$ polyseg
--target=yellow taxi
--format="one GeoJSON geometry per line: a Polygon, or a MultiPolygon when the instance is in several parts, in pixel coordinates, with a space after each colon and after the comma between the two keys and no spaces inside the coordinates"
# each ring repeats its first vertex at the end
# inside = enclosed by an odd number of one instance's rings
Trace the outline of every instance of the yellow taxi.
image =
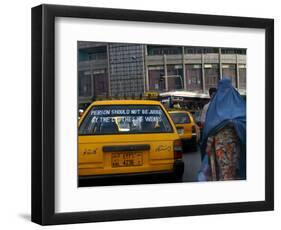
{"type": "Polygon", "coordinates": [[[175,176],[177,178],[181,178],[183,172],[184,166],[182,159],[182,144],[175,126],[168,113],[160,102],[156,101],[142,100],[110,100],[106,101],[97,101],[92,103],[83,114],[79,121],[78,130],[78,169],[79,181],[85,179],[116,177],[153,174],[167,174],[175,176]]]}
{"type": "Polygon", "coordinates": [[[189,150],[196,151],[197,149],[197,144],[200,138],[200,130],[193,117],[191,113],[187,111],[181,110],[172,110],[174,111],[169,111],[169,115],[170,115],[176,127],[178,133],[183,142],[183,145],[185,150],[189,150]]]}

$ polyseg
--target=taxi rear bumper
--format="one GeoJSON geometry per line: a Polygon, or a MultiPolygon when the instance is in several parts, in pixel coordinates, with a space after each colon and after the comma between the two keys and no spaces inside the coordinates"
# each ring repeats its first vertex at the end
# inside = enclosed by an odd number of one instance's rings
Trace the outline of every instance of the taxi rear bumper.
{"type": "Polygon", "coordinates": [[[115,185],[141,184],[161,183],[170,182],[180,182],[184,171],[184,163],[182,159],[176,159],[173,165],[173,169],[168,171],[157,171],[147,172],[135,173],[113,174],[99,175],[83,176],[79,176],[78,183],[78,187],[98,186],[115,185]]]}

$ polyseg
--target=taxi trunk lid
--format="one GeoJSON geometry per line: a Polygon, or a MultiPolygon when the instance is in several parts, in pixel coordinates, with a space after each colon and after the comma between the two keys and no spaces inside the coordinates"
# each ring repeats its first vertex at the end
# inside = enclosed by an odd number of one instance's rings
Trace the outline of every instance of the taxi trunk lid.
{"type": "Polygon", "coordinates": [[[173,142],[176,137],[174,133],[165,135],[161,134],[149,134],[127,135],[121,135],[83,136],[79,136],[79,175],[98,174],[105,174],[128,173],[139,172],[156,171],[167,170],[171,169],[174,161],[173,142]]]}

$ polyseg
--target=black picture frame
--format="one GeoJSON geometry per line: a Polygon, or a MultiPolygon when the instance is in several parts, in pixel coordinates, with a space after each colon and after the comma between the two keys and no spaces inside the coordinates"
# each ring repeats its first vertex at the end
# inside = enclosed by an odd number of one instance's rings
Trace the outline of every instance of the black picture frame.
{"type": "Polygon", "coordinates": [[[274,23],[273,19],[239,17],[178,13],[102,8],[54,5],[41,5],[32,8],[32,205],[31,209],[32,221],[42,225],[65,224],[91,222],[154,218],[231,213],[274,210],[274,204],[274,23]],[[265,124],[265,201],[195,205],[188,205],[168,207],[145,208],[65,213],[55,213],[55,123],[55,58],[55,17],[63,17],[97,19],[120,20],[129,21],[163,23],[184,24],[218,26],[265,29],[265,124]]]}

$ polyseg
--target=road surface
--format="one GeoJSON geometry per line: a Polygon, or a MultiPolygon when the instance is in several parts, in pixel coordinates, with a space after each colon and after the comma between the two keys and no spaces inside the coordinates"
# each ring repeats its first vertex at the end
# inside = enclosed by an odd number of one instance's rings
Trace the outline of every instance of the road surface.
{"type": "Polygon", "coordinates": [[[183,178],[183,182],[193,182],[197,181],[197,176],[201,163],[201,156],[199,148],[198,148],[197,152],[186,152],[183,154],[183,158],[185,166],[184,171],[183,178]]]}

